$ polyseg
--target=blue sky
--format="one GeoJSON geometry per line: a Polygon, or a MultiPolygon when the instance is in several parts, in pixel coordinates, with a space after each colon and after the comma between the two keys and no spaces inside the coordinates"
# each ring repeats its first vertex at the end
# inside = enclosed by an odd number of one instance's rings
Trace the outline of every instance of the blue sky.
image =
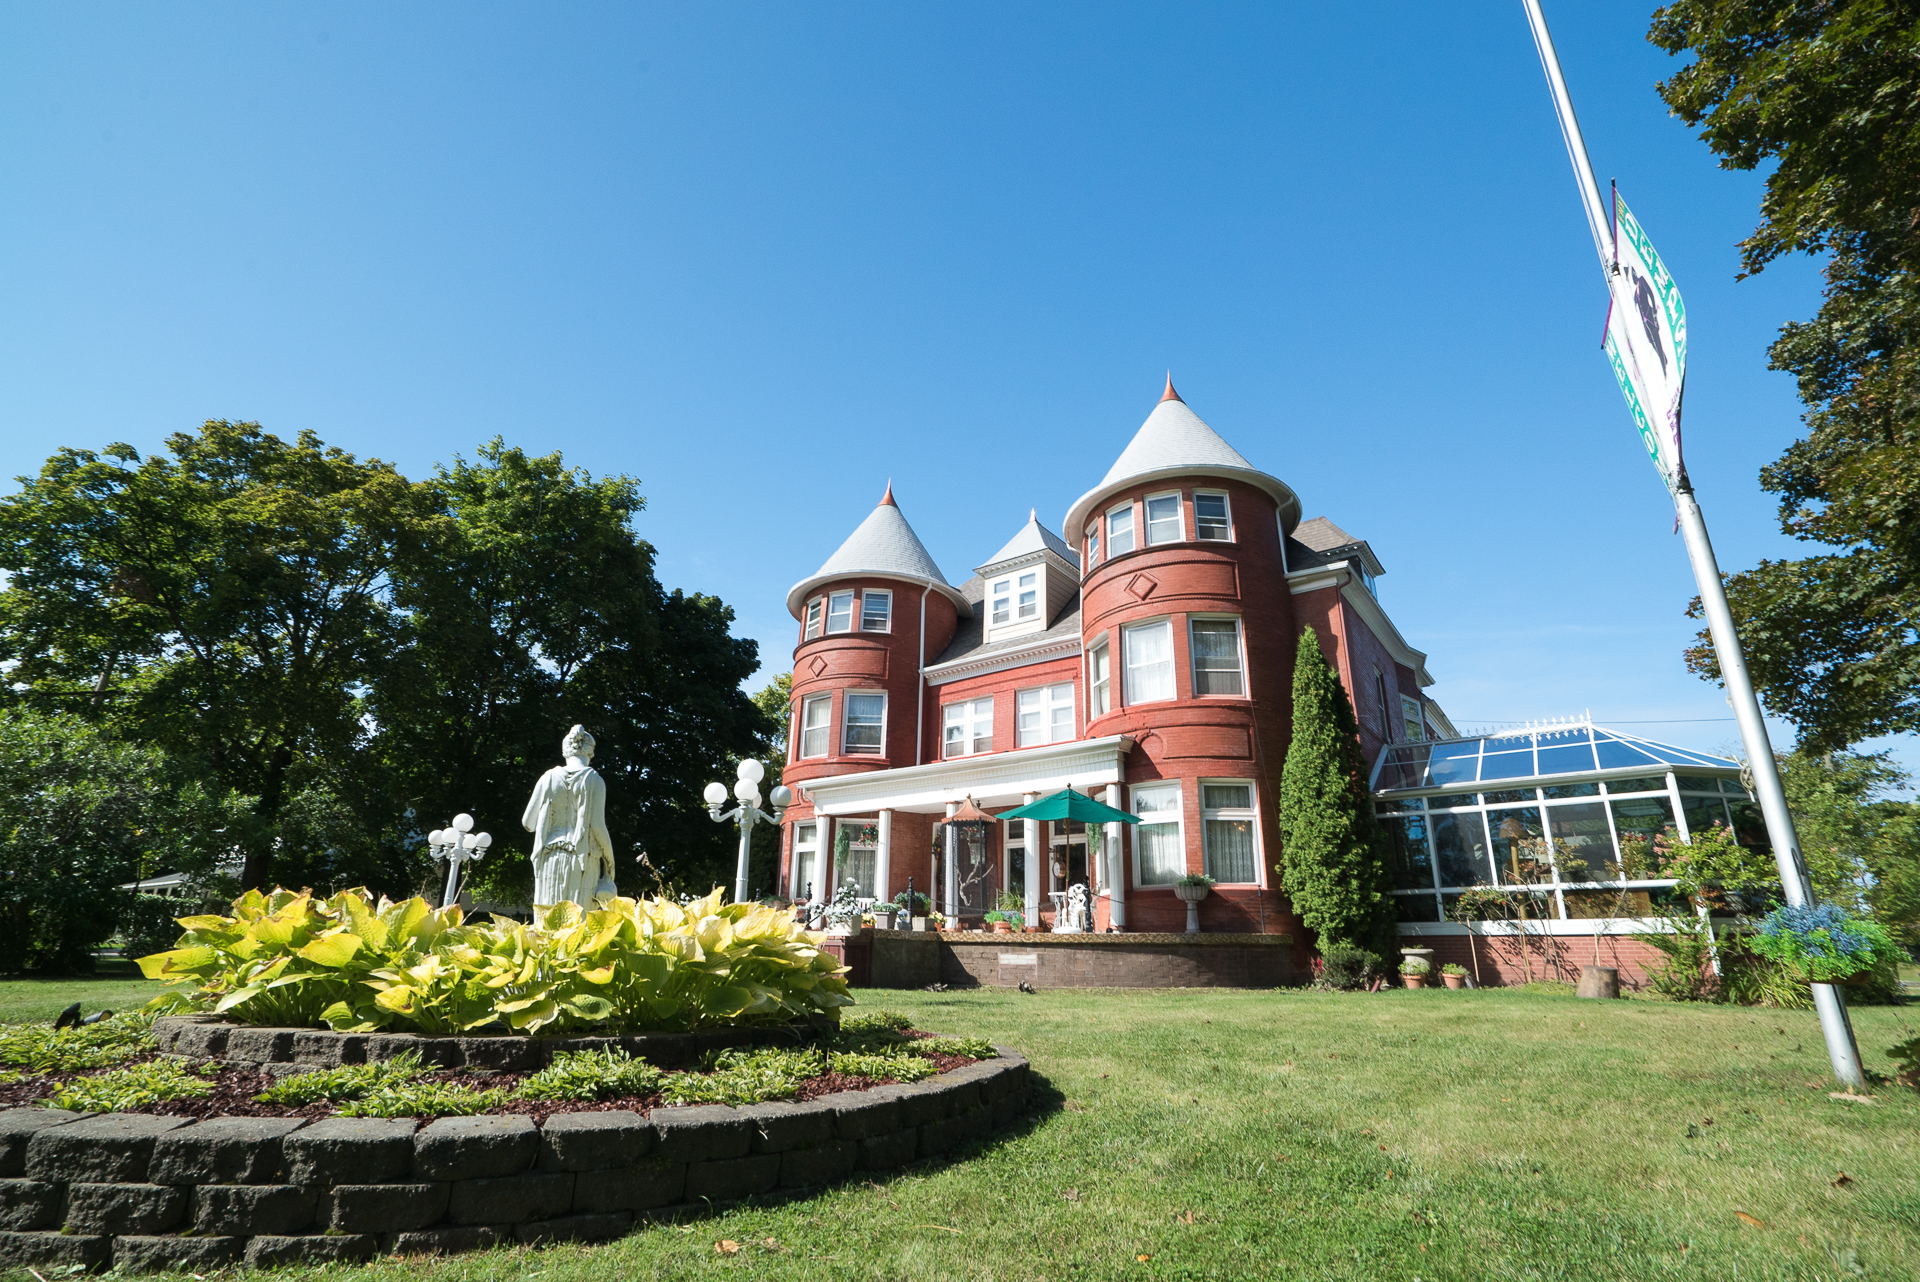
{"type": "MultiPolygon", "coordinates": [[[[1709,750],[1737,740],[1721,694],[1683,670],[1692,580],[1667,497],[1637,443],[1599,351],[1605,298],[1520,4],[1456,5],[415,5],[8,6],[0,16],[0,250],[0,468],[29,473],[56,447],[127,441],[144,450],[208,417],[244,418],[390,460],[415,477],[492,437],[642,480],[663,581],[725,598],[773,673],[786,667],[794,633],[782,599],[865,516],[891,476],[903,510],[956,583],[1037,509],[1050,527],[1104,471],[1154,404],[1167,368],[1191,406],[1243,452],[1380,553],[1383,601],[1439,681],[1432,692],[1463,725],[1577,714],[1709,750]]],[[[1724,567],[1795,553],[1755,475],[1799,430],[1793,387],[1763,356],[1778,325],[1818,306],[1815,265],[1791,261],[1738,284],[1736,242],[1755,222],[1759,177],[1723,172],[1651,89],[1673,64],[1643,41],[1647,12],[1630,5],[1554,3],[1548,10],[1601,180],[1616,176],[1682,285],[1690,315],[1688,458],[1724,567]]]]}

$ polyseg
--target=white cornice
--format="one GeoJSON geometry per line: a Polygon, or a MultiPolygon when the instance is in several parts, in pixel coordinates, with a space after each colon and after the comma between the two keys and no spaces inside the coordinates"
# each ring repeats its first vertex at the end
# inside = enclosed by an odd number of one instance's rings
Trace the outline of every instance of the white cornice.
{"type": "Polygon", "coordinates": [[[1125,760],[1134,743],[1129,736],[1108,736],[909,767],[817,779],[799,785],[819,814],[832,816],[870,813],[881,808],[935,812],[970,795],[979,801],[1058,791],[1072,783],[1082,790],[1124,781],[1125,760]]]}
{"type": "Polygon", "coordinates": [[[1080,636],[1074,634],[977,657],[959,659],[925,669],[925,678],[930,686],[940,686],[963,678],[1080,654],[1082,647],[1080,636]]]}

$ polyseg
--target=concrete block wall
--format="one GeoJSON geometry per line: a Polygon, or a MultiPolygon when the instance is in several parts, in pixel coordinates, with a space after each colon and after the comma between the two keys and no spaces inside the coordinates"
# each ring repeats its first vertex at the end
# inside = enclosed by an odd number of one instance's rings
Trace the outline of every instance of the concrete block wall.
{"type": "Polygon", "coordinates": [[[647,1220],[703,1211],[714,1202],[829,1183],[860,1171],[883,1171],[938,1154],[1010,1124],[1026,1109],[1031,1077],[1025,1057],[1003,1048],[999,1058],[967,1065],[919,1083],[840,1093],[801,1103],[554,1114],[539,1126],[523,1115],[416,1119],[188,1119],[138,1114],[85,1115],[38,1107],[0,1111],[0,1267],[118,1269],[139,1272],[358,1260],[382,1253],[456,1252],[504,1243],[611,1239],[647,1220]]]}

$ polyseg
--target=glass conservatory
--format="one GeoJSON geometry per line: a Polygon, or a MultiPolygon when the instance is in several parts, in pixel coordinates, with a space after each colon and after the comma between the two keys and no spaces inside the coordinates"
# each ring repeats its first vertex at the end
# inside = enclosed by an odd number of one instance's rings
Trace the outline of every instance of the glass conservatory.
{"type": "Polygon", "coordinates": [[[1402,933],[1452,933],[1453,907],[1462,892],[1481,887],[1527,891],[1547,933],[1588,933],[1597,920],[1642,917],[1671,894],[1672,880],[1622,877],[1620,840],[1670,830],[1684,839],[1717,823],[1728,825],[1742,845],[1768,849],[1761,811],[1741,782],[1740,762],[1654,742],[1583,722],[1493,735],[1389,745],[1377,760],[1372,779],[1378,815],[1391,843],[1402,933]]]}

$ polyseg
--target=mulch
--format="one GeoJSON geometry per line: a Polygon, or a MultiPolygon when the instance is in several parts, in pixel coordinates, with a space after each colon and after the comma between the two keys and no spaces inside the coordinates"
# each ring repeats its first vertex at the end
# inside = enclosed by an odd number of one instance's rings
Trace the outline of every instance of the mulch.
{"type": "MultiPolygon", "coordinates": [[[[318,1119],[333,1115],[339,1106],[325,1101],[299,1106],[261,1102],[254,1098],[280,1080],[260,1070],[223,1066],[210,1080],[215,1086],[209,1095],[161,1102],[129,1111],[199,1120],[216,1117],[291,1117],[318,1119]]],[[[495,1115],[527,1115],[539,1124],[553,1114],[629,1110],[644,1114],[665,1105],[663,1096],[657,1092],[644,1096],[584,1101],[510,1100],[485,1112],[495,1115]]],[[[45,1074],[0,1089],[0,1108],[32,1107],[53,1096],[64,1082],[113,1070],[95,1069],[45,1074]]],[[[801,1081],[796,1099],[803,1102],[838,1092],[861,1091],[895,1083],[893,1078],[872,1078],[829,1072],[801,1081]]],[[[425,1074],[420,1080],[462,1085],[478,1090],[516,1088],[529,1074],[450,1070],[425,1074]]],[[[968,1056],[935,1055],[927,1058],[942,1073],[976,1061],[968,1056]]],[[[122,1068],[159,1057],[150,1056],[113,1067],[122,1068]]],[[[910,1032],[910,1037],[929,1036],[910,1032]]]]}

